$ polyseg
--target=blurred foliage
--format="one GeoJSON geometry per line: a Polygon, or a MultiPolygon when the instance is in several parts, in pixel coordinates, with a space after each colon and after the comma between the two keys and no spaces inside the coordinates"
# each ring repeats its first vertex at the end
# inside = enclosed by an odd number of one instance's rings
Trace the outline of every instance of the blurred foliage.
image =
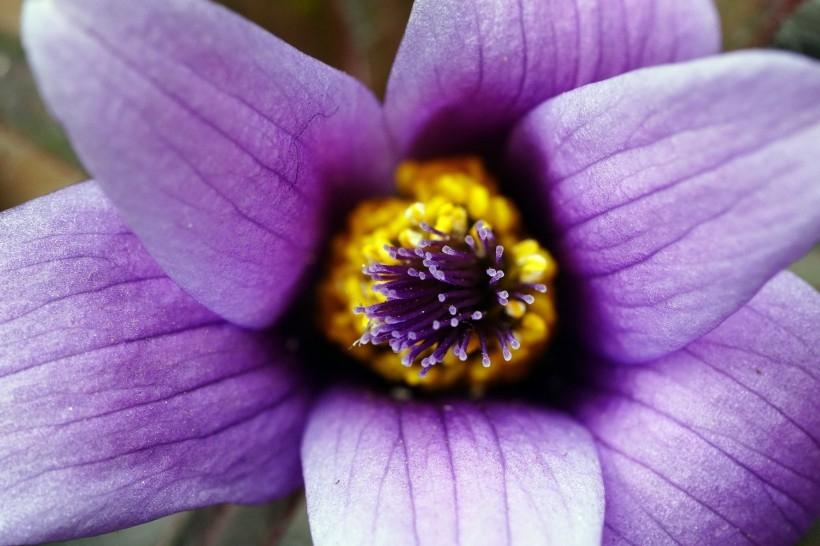
{"type": "Polygon", "coordinates": [[[150,523],[96,537],[50,544],[69,546],[262,546],[311,546],[304,497],[300,492],[277,502],[256,506],[221,505],[195,511],[176,514],[150,523]]]}
{"type": "Polygon", "coordinates": [[[721,15],[724,49],[733,49],[770,46],[780,26],[801,4],[803,0],[715,0],[721,15]]]}
{"type": "Polygon", "coordinates": [[[775,44],[779,47],[815,57],[820,59],[820,0],[808,0],[794,12],[793,16],[784,21],[775,38],[775,44]]]}
{"type": "Polygon", "coordinates": [[[820,546],[820,522],[818,520],[808,534],[797,546],[820,546]]]}
{"type": "Polygon", "coordinates": [[[257,0],[220,0],[223,4],[248,17],[299,49],[336,67],[351,73],[373,89],[380,97],[383,93],[390,68],[412,5],[412,0],[293,0],[289,2],[264,2],[257,0]]]}
{"type": "MultiPolygon", "coordinates": [[[[22,49],[15,35],[0,33],[0,209],[28,200],[83,178],[82,172],[61,130],[51,118],[39,97],[30,70],[26,64],[22,49]]],[[[0,18],[3,24],[0,29],[5,28],[9,18],[0,18]]]]}
{"type": "MultiPolygon", "coordinates": [[[[382,97],[392,62],[412,5],[412,0],[221,0],[230,8],[253,20],[301,50],[357,77],[382,97]]],[[[17,24],[21,0],[0,0],[0,211],[83,178],[82,170],[62,132],[50,117],[39,98],[17,37],[17,24]]],[[[75,546],[194,546],[273,545],[308,546],[310,542],[304,500],[300,494],[278,502],[258,507],[222,506],[174,515],[145,525],[99,537],[63,543],[75,546]]],[[[820,58],[820,0],[715,0],[721,13],[725,49],[777,46],[820,58]]],[[[820,288],[820,248],[792,268],[820,288]]],[[[820,546],[820,529],[819,525],[800,546],[820,546]]]]}
{"type": "Polygon", "coordinates": [[[5,126],[13,127],[24,137],[35,142],[42,151],[65,161],[77,163],[75,157],[65,139],[63,133],[51,118],[39,96],[33,77],[25,61],[23,50],[17,38],[6,35],[0,35],[0,51],[2,55],[0,62],[0,76],[4,90],[9,89],[14,91],[0,93],[0,119],[5,126]]]}

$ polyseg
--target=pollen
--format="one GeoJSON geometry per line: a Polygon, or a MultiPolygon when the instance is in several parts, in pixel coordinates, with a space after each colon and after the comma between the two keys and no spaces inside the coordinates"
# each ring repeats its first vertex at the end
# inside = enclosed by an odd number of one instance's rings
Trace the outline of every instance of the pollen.
{"type": "Polygon", "coordinates": [[[516,382],[526,377],[547,346],[556,325],[553,284],[558,271],[554,259],[536,240],[525,236],[517,208],[500,190],[479,159],[468,157],[424,162],[406,162],[396,170],[398,197],[364,201],[349,215],[346,230],[332,240],[328,272],[319,287],[319,322],[328,337],[389,381],[429,390],[465,387],[480,391],[491,384],[516,382]]]}

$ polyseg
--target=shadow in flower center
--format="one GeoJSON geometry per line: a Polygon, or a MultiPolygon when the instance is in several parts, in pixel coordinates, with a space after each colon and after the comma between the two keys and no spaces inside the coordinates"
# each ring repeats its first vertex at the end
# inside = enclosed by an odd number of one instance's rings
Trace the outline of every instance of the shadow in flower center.
{"type": "Polygon", "coordinates": [[[468,156],[403,163],[397,171],[397,196],[361,201],[345,218],[335,219],[335,234],[321,254],[305,290],[282,324],[289,340],[288,350],[302,352],[318,384],[365,383],[400,397],[425,397],[456,394],[480,397],[524,398],[564,407],[586,375],[585,364],[589,359],[577,334],[579,300],[570,280],[563,276],[551,253],[552,233],[541,211],[526,210],[533,197],[520,195],[517,203],[507,197],[526,185],[513,182],[526,174],[503,172],[489,154],[489,161],[468,156]]]}

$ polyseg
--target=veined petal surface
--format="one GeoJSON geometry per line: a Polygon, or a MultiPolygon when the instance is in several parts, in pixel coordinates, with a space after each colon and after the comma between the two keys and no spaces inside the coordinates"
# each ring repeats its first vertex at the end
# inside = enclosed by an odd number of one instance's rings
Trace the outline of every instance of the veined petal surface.
{"type": "Polygon", "coordinates": [[[453,403],[399,402],[363,391],[339,389],[324,396],[311,416],[302,448],[308,509],[313,540],[317,546],[371,544],[389,546],[417,545],[524,546],[597,546],[601,541],[603,494],[595,451],[587,432],[567,416],[513,403],[453,403]]]}
{"type": "Polygon", "coordinates": [[[770,281],[753,300],[711,332],[680,351],[652,363],[629,366],[602,365],[578,415],[596,438],[604,472],[606,496],[605,544],[700,545],[704,544],[794,546],[820,515],[820,406],[817,395],[820,384],[820,296],[814,289],[787,272],[770,281]]]}
{"type": "Polygon", "coordinates": [[[681,61],[718,52],[720,44],[719,20],[712,0],[468,0],[417,0],[389,80],[386,101],[386,114],[403,153],[429,155],[495,145],[520,117],[544,100],[580,86],[645,66],[681,61]]]}
{"type": "Polygon", "coordinates": [[[306,391],[288,355],[276,340],[232,326],[196,302],[162,272],[96,185],[87,183],[50,195],[0,215],[0,345],[0,544],[17,545],[88,535],[126,527],[178,511],[224,502],[258,502],[282,495],[300,485],[299,446],[307,406],[306,391]]]}
{"type": "Polygon", "coordinates": [[[820,238],[820,69],[817,62],[786,53],[745,52],[639,71],[569,92],[540,106],[519,125],[510,145],[509,164],[521,168],[521,188],[552,229],[560,264],[577,291],[585,338],[610,359],[625,362],[644,362],[681,348],[717,326],[749,300],[775,274],[809,250],[820,238]]]}
{"type": "Polygon", "coordinates": [[[327,218],[348,200],[389,189],[393,161],[379,103],[359,82],[303,54],[249,22],[207,0],[30,0],[24,5],[23,40],[45,99],[64,125],[83,162],[164,270],[197,300],[227,319],[244,326],[261,327],[270,324],[292,300],[306,268],[317,260],[317,248],[325,232],[327,218]]]}

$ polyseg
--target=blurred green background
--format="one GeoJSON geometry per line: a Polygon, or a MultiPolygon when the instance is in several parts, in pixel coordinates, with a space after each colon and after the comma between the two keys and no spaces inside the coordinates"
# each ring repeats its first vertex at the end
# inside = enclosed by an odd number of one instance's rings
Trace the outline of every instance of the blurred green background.
{"type": "MultiPolygon", "coordinates": [[[[224,4],[260,24],[300,49],[359,78],[379,95],[383,94],[389,70],[410,11],[412,0],[222,0],[224,4]]],[[[85,174],[60,129],[51,118],[40,100],[19,41],[19,17],[22,0],[0,0],[0,211],[85,178],[85,174]]],[[[275,545],[310,546],[303,496],[296,495],[276,503],[259,507],[223,506],[171,516],[153,523],[96,538],[64,543],[87,546],[194,546],[275,545]]],[[[820,0],[716,0],[721,13],[725,48],[774,47],[789,49],[820,58],[820,0]]],[[[816,249],[792,268],[815,286],[820,287],[820,249],[816,249]]],[[[820,528],[804,540],[803,546],[820,546],[820,528]]]]}

